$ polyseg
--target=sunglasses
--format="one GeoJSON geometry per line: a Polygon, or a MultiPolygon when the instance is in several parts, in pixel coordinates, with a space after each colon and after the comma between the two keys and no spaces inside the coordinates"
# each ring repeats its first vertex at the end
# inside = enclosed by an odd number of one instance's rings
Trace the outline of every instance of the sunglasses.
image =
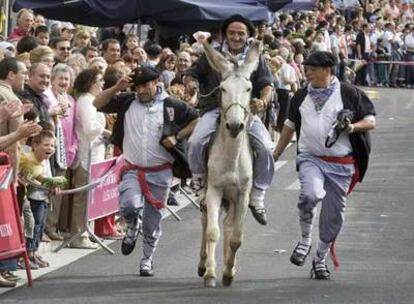
{"type": "Polygon", "coordinates": [[[59,50],[61,51],[65,51],[65,50],[69,51],[70,49],[70,47],[60,47],[59,50]]]}

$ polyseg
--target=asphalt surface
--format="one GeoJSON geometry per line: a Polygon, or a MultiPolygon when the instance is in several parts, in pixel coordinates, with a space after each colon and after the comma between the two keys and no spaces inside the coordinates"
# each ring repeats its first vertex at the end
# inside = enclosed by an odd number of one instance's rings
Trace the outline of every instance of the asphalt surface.
{"type": "MultiPolygon", "coordinates": [[[[267,195],[269,226],[259,226],[248,213],[245,229],[245,239],[238,256],[238,272],[231,287],[222,287],[220,283],[216,289],[206,289],[196,273],[201,230],[199,212],[191,205],[180,211],[183,222],[177,222],[171,217],[163,222],[163,234],[155,260],[155,278],[142,278],[137,275],[141,248],[139,244],[131,256],[125,257],[120,254],[120,241],[110,246],[117,252],[113,257],[101,250],[36,280],[32,288],[22,287],[0,296],[0,303],[61,303],[164,303],[238,303],[377,303],[414,303],[414,131],[414,90],[372,90],[377,111],[377,128],[373,133],[373,148],[370,166],[365,180],[348,199],[345,224],[337,242],[337,252],[342,265],[339,270],[332,270],[332,279],[328,281],[317,281],[309,279],[310,260],[302,267],[297,267],[289,263],[289,256],[299,236],[296,206],[298,192],[294,162],[295,147],[290,148],[283,156],[272,187],[267,195]]],[[[220,273],[222,262],[222,246],[217,249],[218,268],[220,273]]],[[[316,246],[317,228],[314,232],[314,249],[316,246]]]]}

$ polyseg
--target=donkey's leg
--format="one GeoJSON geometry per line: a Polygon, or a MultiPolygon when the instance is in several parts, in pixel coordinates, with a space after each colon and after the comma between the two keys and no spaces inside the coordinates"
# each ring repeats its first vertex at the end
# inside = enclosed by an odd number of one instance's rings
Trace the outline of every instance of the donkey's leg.
{"type": "Polygon", "coordinates": [[[222,278],[223,285],[227,286],[231,285],[234,276],[236,272],[235,263],[237,250],[239,249],[242,243],[243,235],[243,227],[249,201],[249,191],[245,190],[245,191],[241,190],[238,201],[234,205],[234,214],[233,227],[232,234],[230,239],[228,255],[225,258],[225,267],[223,273],[223,280],[222,278]]]}
{"type": "Polygon", "coordinates": [[[230,247],[231,239],[233,232],[233,226],[235,210],[235,203],[236,202],[232,201],[231,202],[225,217],[224,220],[223,231],[224,229],[224,241],[223,245],[224,253],[224,259],[223,280],[223,285],[227,286],[228,284],[225,283],[225,279],[224,278],[233,277],[235,274],[233,270],[235,269],[228,269],[227,266],[227,261],[229,258],[230,253],[231,255],[231,249],[230,247]]]}
{"type": "Polygon", "coordinates": [[[206,244],[207,253],[206,266],[206,271],[204,275],[205,287],[216,287],[216,269],[215,252],[220,233],[219,222],[218,224],[220,208],[222,196],[222,191],[219,190],[213,187],[208,187],[206,197],[207,215],[206,244]]]}
{"type": "Polygon", "coordinates": [[[206,237],[207,219],[207,215],[206,206],[204,206],[201,211],[202,234],[202,239],[200,251],[200,258],[198,266],[198,276],[203,277],[205,273],[206,269],[206,264],[205,266],[207,256],[206,245],[207,240],[206,237]]]}

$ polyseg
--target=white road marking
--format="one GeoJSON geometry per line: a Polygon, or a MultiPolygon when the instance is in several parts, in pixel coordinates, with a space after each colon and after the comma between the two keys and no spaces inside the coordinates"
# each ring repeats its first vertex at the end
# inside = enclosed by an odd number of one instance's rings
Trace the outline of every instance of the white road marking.
{"type": "Polygon", "coordinates": [[[296,179],[293,183],[286,188],[286,190],[300,190],[300,183],[298,179],[296,179]]]}
{"type": "Polygon", "coordinates": [[[274,172],[275,170],[275,172],[277,171],[287,163],[289,161],[277,161],[274,166],[275,166],[274,172]]]}

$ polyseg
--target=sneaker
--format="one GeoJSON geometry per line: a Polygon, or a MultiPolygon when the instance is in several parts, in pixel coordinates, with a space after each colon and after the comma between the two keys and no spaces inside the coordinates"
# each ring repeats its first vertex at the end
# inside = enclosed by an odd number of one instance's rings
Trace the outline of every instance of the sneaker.
{"type": "Polygon", "coordinates": [[[1,273],[0,275],[0,287],[11,288],[15,287],[17,284],[17,282],[8,280],[6,278],[5,279],[1,273]]]}
{"type": "Polygon", "coordinates": [[[150,277],[154,276],[154,271],[152,262],[147,263],[143,263],[141,262],[140,268],[139,272],[140,276],[145,277],[150,277]]]}
{"type": "Polygon", "coordinates": [[[318,280],[329,280],[330,278],[330,272],[327,267],[325,259],[317,261],[314,259],[312,262],[312,267],[310,275],[310,277],[315,279],[318,280]]]}
{"type": "Polygon", "coordinates": [[[70,246],[71,248],[84,249],[95,249],[99,248],[99,245],[96,243],[91,242],[88,237],[82,237],[72,242],[71,242],[70,246]]]}
{"type": "Polygon", "coordinates": [[[305,263],[307,257],[311,250],[311,245],[302,244],[301,242],[298,242],[290,258],[290,262],[295,265],[298,266],[303,266],[305,263]]]}
{"type": "Polygon", "coordinates": [[[35,255],[35,259],[37,264],[42,268],[42,266],[44,267],[48,267],[50,266],[49,262],[45,261],[40,255],[36,254],[35,255]]]}
{"type": "Polygon", "coordinates": [[[128,226],[125,237],[123,239],[121,245],[121,251],[123,255],[128,255],[134,250],[138,236],[141,232],[141,224],[142,222],[139,217],[131,223],[128,224],[128,226]]]}
{"type": "Polygon", "coordinates": [[[12,282],[16,282],[20,280],[21,278],[15,275],[10,271],[3,271],[5,272],[1,272],[0,275],[7,280],[12,282]]]}

